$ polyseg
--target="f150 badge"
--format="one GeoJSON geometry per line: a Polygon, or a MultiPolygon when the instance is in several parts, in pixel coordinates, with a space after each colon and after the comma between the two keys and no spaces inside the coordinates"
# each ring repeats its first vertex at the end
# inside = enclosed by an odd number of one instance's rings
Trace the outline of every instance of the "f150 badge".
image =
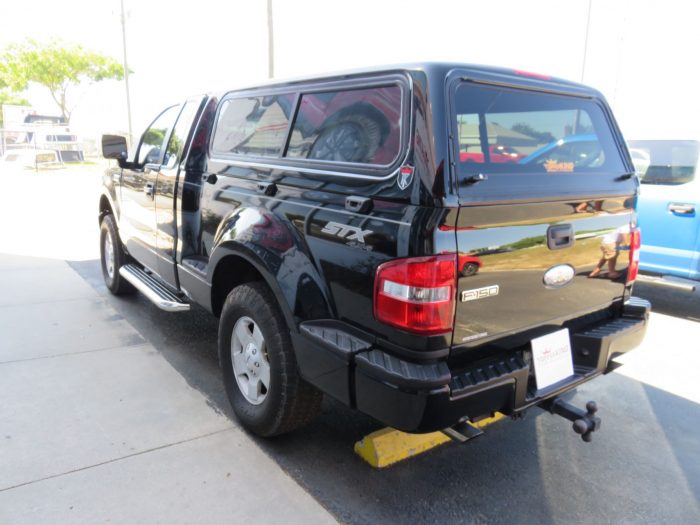
{"type": "Polygon", "coordinates": [[[495,296],[499,294],[499,285],[491,285],[493,286],[484,287],[476,289],[466,290],[462,291],[461,296],[461,301],[464,302],[476,300],[485,298],[495,296]]]}
{"type": "Polygon", "coordinates": [[[360,228],[346,225],[334,222],[328,222],[322,230],[323,233],[339,237],[346,240],[353,241],[353,240],[361,243],[365,243],[364,237],[373,233],[373,230],[363,230],[360,228]]]}

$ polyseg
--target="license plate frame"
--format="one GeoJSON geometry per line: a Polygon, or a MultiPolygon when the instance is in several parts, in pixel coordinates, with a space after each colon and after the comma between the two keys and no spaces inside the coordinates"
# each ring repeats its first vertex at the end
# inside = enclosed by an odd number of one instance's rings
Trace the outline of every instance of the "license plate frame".
{"type": "Polygon", "coordinates": [[[574,375],[571,342],[568,329],[565,328],[531,340],[532,357],[537,390],[543,390],[574,375]]]}

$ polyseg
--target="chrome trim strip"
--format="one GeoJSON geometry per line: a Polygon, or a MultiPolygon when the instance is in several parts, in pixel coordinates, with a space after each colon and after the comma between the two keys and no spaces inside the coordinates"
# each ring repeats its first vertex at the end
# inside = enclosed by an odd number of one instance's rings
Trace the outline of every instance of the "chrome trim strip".
{"type": "MultiPolygon", "coordinates": [[[[317,175],[326,175],[348,177],[370,180],[379,182],[387,180],[397,175],[399,168],[392,171],[389,175],[383,176],[367,175],[329,170],[315,168],[311,168],[281,164],[270,164],[259,162],[240,160],[236,160],[228,158],[210,157],[211,162],[218,162],[224,164],[246,167],[260,168],[264,169],[292,171],[317,175]]],[[[218,175],[226,176],[225,172],[218,175]]]]}
{"type": "MultiPolygon", "coordinates": [[[[245,167],[256,167],[266,169],[275,169],[320,175],[329,175],[382,182],[397,176],[400,167],[406,164],[411,152],[411,143],[414,115],[414,103],[413,96],[414,88],[413,79],[410,74],[400,75],[403,80],[407,81],[408,87],[408,122],[405,127],[402,123],[401,136],[401,141],[406,143],[405,154],[398,166],[387,175],[368,175],[321,169],[281,164],[271,164],[241,159],[228,158],[215,156],[211,145],[208,151],[210,161],[245,167]]],[[[220,105],[225,100],[223,96],[218,104],[215,122],[210,135],[210,143],[216,132],[216,123],[219,115],[220,105]]],[[[383,166],[379,165],[359,165],[377,169],[388,168],[392,165],[383,166]]],[[[335,163],[341,166],[346,165],[350,168],[359,166],[353,163],[335,163]]],[[[371,86],[372,82],[358,82],[358,84],[371,86]]],[[[386,79],[377,81],[377,85],[386,84],[386,79]]],[[[299,162],[316,162],[306,159],[298,159],[299,162]]],[[[288,157],[273,157],[282,161],[288,157]]],[[[298,93],[303,93],[304,89],[299,89],[298,93]]],[[[247,93],[235,93],[242,96],[247,93]]],[[[404,102],[402,99],[402,114],[404,102]]],[[[251,90],[252,94],[258,90],[251,90]]],[[[324,85],[323,90],[328,89],[324,85]]],[[[342,85],[348,82],[341,82],[342,85]]],[[[217,175],[227,175],[221,173],[217,175]]]]}

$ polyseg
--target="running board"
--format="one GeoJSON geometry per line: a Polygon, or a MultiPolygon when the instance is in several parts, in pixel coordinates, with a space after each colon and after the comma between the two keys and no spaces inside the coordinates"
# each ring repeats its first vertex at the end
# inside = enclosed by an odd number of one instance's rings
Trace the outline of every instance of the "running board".
{"type": "Polygon", "coordinates": [[[121,267],[119,270],[120,275],[160,309],[170,312],[190,311],[190,305],[183,301],[156,278],[137,266],[132,264],[128,264],[121,267]]]}
{"type": "Polygon", "coordinates": [[[638,274],[636,281],[641,282],[679,289],[684,291],[691,292],[695,291],[697,282],[691,280],[673,276],[662,276],[664,277],[642,274],[638,274]]]}

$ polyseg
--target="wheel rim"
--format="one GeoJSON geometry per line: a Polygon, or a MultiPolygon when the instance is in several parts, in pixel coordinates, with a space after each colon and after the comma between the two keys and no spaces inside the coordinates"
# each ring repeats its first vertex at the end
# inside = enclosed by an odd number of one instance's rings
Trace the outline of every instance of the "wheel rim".
{"type": "Polygon", "coordinates": [[[251,318],[243,316],[234,325],[231,342],[231,356],[233,372],[239,389],[246,400],[253,405],[260,405],[266,398],[269,390],[270,374],[270,367],[267,355],[265,341],[259,327],[251,318]]]}
{"type": "Polygon", "coordinates": [[[104,249],[105,269],[109,278],[111,279],[114,277],[115,261],[114,247],[111,236],[108,231],[104,238],[104,249]]]}

